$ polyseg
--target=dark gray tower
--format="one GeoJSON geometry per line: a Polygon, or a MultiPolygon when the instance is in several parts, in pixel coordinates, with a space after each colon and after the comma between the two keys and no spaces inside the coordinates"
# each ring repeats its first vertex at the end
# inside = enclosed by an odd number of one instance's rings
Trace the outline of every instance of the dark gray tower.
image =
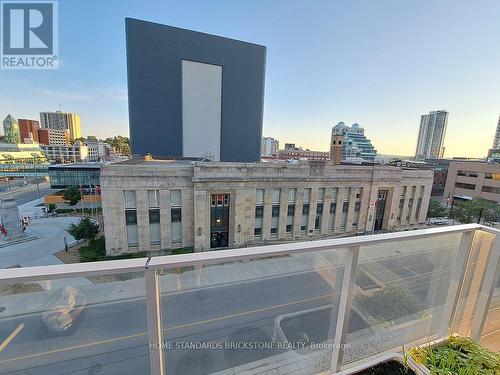
{"type": "Polygon", "coordinates": [[[263,105],[266,48],[259,45],[183,29],[127,18],[126,24],[129,115],[132,154],[150,154],[156,156],[191,157],[206,157],[216,161],[233,161],[248,162],[259,161],[262,131],[263,105]]]}

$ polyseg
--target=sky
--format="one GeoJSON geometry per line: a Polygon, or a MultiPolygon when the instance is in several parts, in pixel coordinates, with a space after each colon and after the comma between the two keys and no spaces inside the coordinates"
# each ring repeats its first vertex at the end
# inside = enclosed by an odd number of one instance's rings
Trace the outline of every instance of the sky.
{"type": "Polygon", "coordinates": [[[484,157],[491,146],[500,111],[500,0],[426,0],[412,1],[390,0],[205,0],[199,1],[59,0],[59,70],[0,70],[0,119],[10,113],[17,118],[39,118],[39,112],[59,109],[80,114],[83,134],[104,138],[115,135],[128,135],[128,118],[124,18],[131,17],[243,40],[267,46],[265,97],[263,135],[278,138],[282,146],[286,142],[317,150],[328,150],[331,127],[342,120],[349,125],[357,121],[380,154],[413,155],[416,147],[420,115],[433,110],[444,109],[450,111],[445,142],[446,156],[484,157]]]}

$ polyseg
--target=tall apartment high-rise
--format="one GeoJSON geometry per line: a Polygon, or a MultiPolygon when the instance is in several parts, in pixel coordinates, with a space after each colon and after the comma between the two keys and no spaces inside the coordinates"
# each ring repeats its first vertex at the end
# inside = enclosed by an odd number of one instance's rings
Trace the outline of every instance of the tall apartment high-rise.
{"type": "Polygon", "coordinates": [[[444,110],[439,110],[437,111],[431,111],[429,114],[421,115],[420,127],[419,132],[417,146],[415,156],[417,158],[442,158],[444,155],[444,147],[443,147],[447,124],[448,118],[448,112],[444,110]]]}
{"type": "Polygon", "coordinates": [[[278,153],[279,146],[279,142],[277,139],[270,137],[263,137],[262,139],[261,152],[261,156],[276,156],[278,153]]]}
{"type": "Polygon", "coordinates": [[[196,158],[206,158],[216,161],[256,162],[260,160],[263,112],[263,103],[266,47],[260,45],[154,23],[128,18],[126,22],[128,93],[131,149],[133,154],[196,158]]]}
{"type": "Polygon", "coordinates": [[[341,144],[341,159],[348,161],[355,159],[361,159],[367,161],[374,161],[377,154],[376,150],[364,133],[364,128],[360,127],[359,124],[355,123],[350,127],[343,122],[340,122],[332,128],[330,145],[331,145],[330,159],[339,163],[338,156],[332,155],[332,151],[336,150],[336,147],[332,149],[332,146],[336,146],[333,142],[335,141],[337,147],[340,140],[341,144]]]}
{"type": "Polygon", "coordinates": [[[66,113],[59,111],[54,112],[40,112],[40,118],[41,128],[45,129],[49,129],[68,130],[70,140],[75,140],[81,137],[80,122],[80,117],[78,114],[70,113],[66,113]]]}
{"type": "Polygon", "coordinates": [[[498,121],[494,138],[492,149],[499,149],[500,147],[500,115],[498,121]]]}
{"type": "Polygon", "coordinates": [[[14,117],[9,114],[3,121],[4,135],[4,142],[9,143],[16,144],[21,143],[20,140],[21,139],[20,134],[19,126],[18,122],[14,117]]]}

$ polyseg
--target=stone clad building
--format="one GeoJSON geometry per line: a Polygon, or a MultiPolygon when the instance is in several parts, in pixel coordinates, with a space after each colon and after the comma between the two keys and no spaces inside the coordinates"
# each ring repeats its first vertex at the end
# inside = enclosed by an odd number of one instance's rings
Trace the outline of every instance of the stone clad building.
{"type": "Polygon", "coordinates": [[[353,235],[381,231],[415,229],[425,224],[433,177],[432,171],[407,169],[386,166],[338,165],[329,162],[271,163],[196,162],[184,160],[160,160],[136,159],[101,167],[102,201],[107,253],[111,255],[129,252],[191,247],[198,251],[318,238],[353,235]]]}

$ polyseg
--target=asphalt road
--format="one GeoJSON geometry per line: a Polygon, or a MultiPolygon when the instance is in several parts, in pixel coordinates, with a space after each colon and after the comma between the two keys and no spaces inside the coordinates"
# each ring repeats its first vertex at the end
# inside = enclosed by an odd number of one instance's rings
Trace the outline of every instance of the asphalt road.
{"type": "MultiPolygon", "coordinates": [[[[38,193],[35,186],[33,189],[9,193],[3,196],[15,197],[18,206],[26,203],[30,202],[39,198],[38,193]]],[[[51,189],[49,183],[40,184],[40,197],[42,197],[53,192],[60,190],[61,189],[51,189]]]]}
{"type": "MultiPolygon", "coordinates": [[[[162,297],[162,311],[164,322],[166,343],[173,346],[171,350],[167,350],[166,363],[168,374],[196,375],[225,369],[274,355],[274,350],[227,350],[216,348],[209,350],[193,350],[184,346],[190,343],[222,343],[230,341],[244,342],[249,340],[272,343],[275,317],[279,315],[326,305],[333,301],[333,290],[316,272],[302,274],[238,284],[166,295],[162,297]]],[[[136,299],[128,301],[87,306],[84,315],[69,335],[57,336],[46,330],[38,315],[34,315],[1,321],[0,337],[6,337],[22,325],[21,330],[0,354],[0,374],[146,374],[145,368],[149,366],[145,299],[136,299]]],[[[329,321],[317,323],[328,329],[329,321]]]]}

